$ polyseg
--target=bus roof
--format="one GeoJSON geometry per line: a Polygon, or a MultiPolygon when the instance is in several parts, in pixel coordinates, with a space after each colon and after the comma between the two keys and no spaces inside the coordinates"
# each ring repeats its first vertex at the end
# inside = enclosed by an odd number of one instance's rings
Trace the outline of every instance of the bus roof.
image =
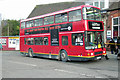
{"type": "Polygon", "coordinates": [[[58,14],[70,11],[80,9],[84,7],[94,7],[100,9],[100,8],[90,5],[83,5],[75,7],[74,7],[62,10],[53,12],[51,13],[46,14],[34,17],[22,20],[20,21],[22,22],[32,20],[41,18],[54,15],[57,14],[58,14]]]}

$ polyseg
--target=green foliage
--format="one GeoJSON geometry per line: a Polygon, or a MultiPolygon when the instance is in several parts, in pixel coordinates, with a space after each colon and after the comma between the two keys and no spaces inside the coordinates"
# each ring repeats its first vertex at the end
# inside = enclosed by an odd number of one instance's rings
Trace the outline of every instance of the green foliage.
{"type": "Polygon", "coordinates": [[[17,20],[4,20],[4,21],[2,21],[2,36],[16,36],[16,35],[19,35],[19,29],[20,28],[19,25],[20,25],[20,21],[17,21],[17,20]],[[10,32],[8,33],[8,32],[10,32]],[[9,34],[9,35],[8,35],[9,34]]]}

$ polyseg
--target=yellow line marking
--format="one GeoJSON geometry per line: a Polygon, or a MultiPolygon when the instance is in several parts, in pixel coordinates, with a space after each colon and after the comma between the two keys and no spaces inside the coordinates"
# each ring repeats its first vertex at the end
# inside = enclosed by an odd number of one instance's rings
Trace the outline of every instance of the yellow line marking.
{"type": "Polygon", "coordinates": [[[104,43],[107,44],[111,44],[116,45],[120,45],[120,44],[114,43],[104,43]]]}

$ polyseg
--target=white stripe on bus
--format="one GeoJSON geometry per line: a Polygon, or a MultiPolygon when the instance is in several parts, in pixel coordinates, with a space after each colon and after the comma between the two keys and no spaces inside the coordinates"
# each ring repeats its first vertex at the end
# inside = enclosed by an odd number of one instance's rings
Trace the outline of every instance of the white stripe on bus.
{"type": "MultiPolygon", "coordinates": [[[[73,32],[59,32],[59,34],[64,34],[77,33],[83,33],[85,31],[75,31],[73,32]]],[[[19,37],[23,37],[34,36],[41,36],[46,35],[50,35],[50,33],[46,33],[48,34],[40,34],[28,35],[21,36],[19,37]]]]}
{"type": "Polygon", "coordinates": [[[35,36],[41,36],[46,35],[50,35],[50,33],[46,33],[48,34],[40,34],[28,35],[21,36],[19,37],[24,37],[35,36]]]}
{"type": "Polygon", "coordinates": [[[85,31],[75,31],[73,32],[61,32],[58,34],[64,34],[75,33],[81,33],[85,31]]]}

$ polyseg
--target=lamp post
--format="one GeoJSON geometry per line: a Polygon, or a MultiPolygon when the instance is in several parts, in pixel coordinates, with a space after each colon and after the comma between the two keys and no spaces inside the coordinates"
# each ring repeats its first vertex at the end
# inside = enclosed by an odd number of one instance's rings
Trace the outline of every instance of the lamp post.
{"type": "Polygon", "coordinates": [[[9,35],[9,21],[8,23],[8,37],[9,35]]]}

